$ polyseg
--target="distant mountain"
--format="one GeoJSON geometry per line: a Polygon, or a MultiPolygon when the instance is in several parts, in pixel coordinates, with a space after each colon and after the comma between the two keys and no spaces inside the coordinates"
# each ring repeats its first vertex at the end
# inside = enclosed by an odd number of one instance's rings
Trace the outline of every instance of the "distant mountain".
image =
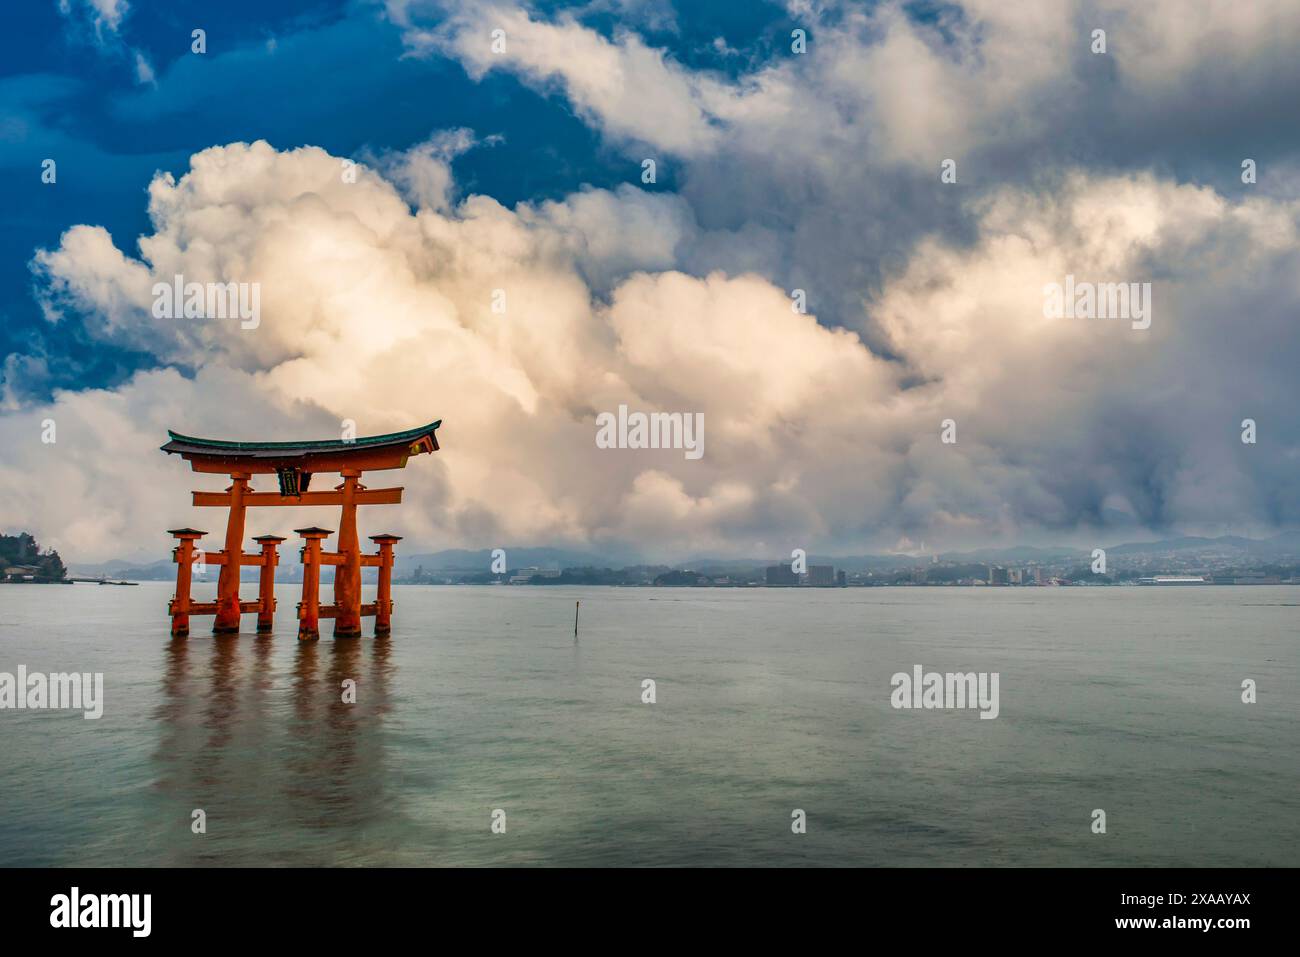
{"type": "MultiPolygon", "coordinates": [[[[562,569],[568,567],[606,567],[617,568],[638,562],[637,555],[625,553],[606,554],[559,548],[521,548],[504,547],[505,558],[508,569],[535,567],[541,569],[562,569]]],[[[422,566],[426,572],[489,572],[492,561],[492,549],[469,550],[465,549],[450,549],[432,553],[421,553],[405,555],[398,551],[394,568],[395,576],[401,578],[409,575],[422,566]]]]}
{"type": "MultiPolygon", "coordinates": [[[[1110,556],[1155,556],[1185,552],[1221,553],[1256,560],[1300,559],[1300,531],[1289,531],[1262,540],[1237,536],[1205,537],[1186,536],[1147,542],[1131,542],[1105,547],[1110,556]]],[[[618,547],[599,552],[547,547],[505,547],[507,569],[621,568],[643,564],[643,559],[630,548],[618,547]]],[[[402,554],[399,547],[395,565],[395,578],[408,578],[421,566],[429,574],[488,573],[492,560],[492,549],[449,549],[431,553],[402,554]]],[[[952,563],[1045,563],[1085,559],[1091,550],[1061,546],[1015,546],[936,553],[939,560],[952,563]]],[[[169,558],[145,564],[118,559],[95,564],[70,564],[68,573],[75,577],[103,577],[132,580],[174,580],[175,568],[169,558]]],[[[892,554],[844,556],[808,555],[808,565],[830,565],[848,572],[906,569],[929,562],[928,555],[892,554]]],[[[660,566],[715,576],[747,572],[791,561],[788,556],[723,558],[703,556],[660,566]]],[[[287,542],[281,549],[281,565],[277,573],[277,581],[301,581],[297,548],[287,542]]],[[[256,580],[257,567],[242,568],[242,580],[256,580]]],[[[324,581],[331,580],[332,568],[325,568],[324,581]]],[[[364,569],[366,581],[373,577],[373,569],[364,569]]],[[[209,568],[209,578],[215,578],[216,568],[209,568]]]]}
{"type": "MultiPolygon", "coordinates": [[[[1300,531],[1281,533],[1266,539],[1253,539],[1236,536],[1225,536],[1214,538],[1188,536],[1149,542],[1135,542],[1105,547],[1109,555],[1159,555],[1186,551],[1223,552],[1238,551],[1244,557],[1259,559],[1300,558],[1300,531]]],[[[939,552],[935,555],[940,561],[954,563],[1046,563],[1086,559],[1092,550],[1069,546],[1012,546],[1006,547],[939,552]]],[[[850,572],[907,568],[928,562],[927,554],[895,554],[840,556],[808,555],[808,564],[828,564],[850,572]]],[[[699,558],[674,564],[674,568],[692,570],[707,574],[743,570],[790,562],[788,557],[767,559],[725,559],[699,558]]]]}
{"type": "MultiPolygon", "coordinates": [[[[75,577],[116,577],[118,572],[127,568],[139,567],[139,564],[122,559],[114,559],[99,563],[72,563],[68,565],[69,574],[75,577]]],[[[162,564],[162,560],[153,563],[153,565],[162,564]]]]}
{"type": "Polygon", "coordinates": [[[104,578],[118,580],[145,581],[157,581],[174,580],[176,576],[175,565],[170,559],[163,559],[143,565],[118,559],[95,564],[76,564],[69,566],[70,577],[83,578],[104,578]]]}
{"type": "MultiPolygon", "coordinates": [[[[777,563],[776,559],[770,560],[745,558],[735,559],[728,559],[701,557],[670,564],[666,567],[678,570],[688,570],[711,575],[717,575],[745,571],[751,571],[769,566],[777,563]]],[[[788,558],[784,560],[788,563],[788,558]]]]}
{"type": "Polygon", "coordinates": [[[1300,531],[1281,533],[1266,539],[1252,539],[1239,536],[1224,536],[1213,538],[1188,536],[1151,542],[1135,542],[1109,547],[1107,553],[1117,555],[1156,554],[1187,551],[1234,550],[1252,558],[1278,558],[1300,556],[1300,531]]]}
{"type": "MultiPolygon", "coordinates": [[[[807,563],[811,565],[831,565],[838,569],[853,572],[907,568],[928,560],[925,556],[913,556],[896,553],[894,554],[870,554],[866,555],[834,557],[815,555],[808,556],[807,563]]],[[[789,558],[785,558],[785,563],[789,564],[789,558]]]]}
{"type": "Polygon", "coordinates": [[[994,549],[978,549],[970,551],[940,553],[938,557],[942,560],[957,562],[965,562],[982,560],[1000,562],[1049,562],[1055,560],[1078,558],[1088,555],[1090,550],[1061,546],[1036,547],[1032,546],[1016,546],[994,549]]]}
{"type": "MultiPolygon", "coordinates": [[[[167,581],[176,579],[176,564],[169,559],[155,562],[145,565],[127,566],[108,576],[124,580],[151,581],[160,580],[167,581]]],[[[210,577],[215,575],[216,570],[212,569],[210,577]]]]}

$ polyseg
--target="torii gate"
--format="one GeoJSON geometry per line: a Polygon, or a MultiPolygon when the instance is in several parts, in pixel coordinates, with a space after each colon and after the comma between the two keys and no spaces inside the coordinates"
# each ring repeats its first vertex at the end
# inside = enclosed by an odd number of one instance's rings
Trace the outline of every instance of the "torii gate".
{"type": "Polygon", "coordinates": [[[340,505],[341,509],[337,552],[322,552],[321,543],[333,530],[311,527],[294,530],[303,538],[303,598],[298,610],[300,640],[319,638],[319,618],[335,618],[334,637],[359,637],[362,617],[374,615],[376,636],[390,632],[393,547],[400,537],[392,535],[370,536],[379,547],[378,554],[362,555],[358,541],[355,511],[360,504],[400,504],[403,488],[368,489],[359,482],[364,471],[405,468],[409,456],[438,451],[437,422],[404,432],[346,440],[291,442],[238,442],[195,438],[168,431],[170,439],[160,450],[181,455],[199,473],[229,474],[233,484],[223,492],[193,491],[193,505],[229,508],[224,547],[218,554],[204,556],[205,563],[220,566],[216,602],[193,602],[190,596],[191,566],[196,555],[194,543],[207,532],[188,528],[168,530],[179,542],[172,555],[178,566],[176,594],[169,604],[173,637],[188,636],[190,614],[215,614],[213,633],[239,632],[241,613],[258,612],[258,631],[270,631],[275,604],[273,589],[278,544],[285,539],[270,534],[256,537],[261,553],[242,552],[246,508],[262,506],[340,505]],[[258,601],[240,602],[240,566],[261,566],[258,601]],[[364,566],[379,567],[378,600],[372,605],[361,605],[360,569],[364,566]],[[320,567],[326,563],[335,567],[334,605],[319,605],[320,567]],[[307,491],[313,474],[339,472],[343,480],[333,491],[307,491]],[[280,491],[252,491],[249,484],[253,474],[276,474],[280,491]]]}

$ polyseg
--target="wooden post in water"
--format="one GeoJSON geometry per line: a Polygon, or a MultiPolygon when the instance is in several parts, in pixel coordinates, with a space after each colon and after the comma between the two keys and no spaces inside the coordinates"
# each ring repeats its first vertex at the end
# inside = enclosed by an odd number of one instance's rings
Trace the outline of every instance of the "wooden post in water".
{"type": "Polygon", "coordinates": [[[242,549],[246,508],[244,498],[249,492],[250,473],[232,472],[231,476],[230,501],[227,529],[218,581],[217,605],[213,628],[215,634],[238,633],[240,626],[240,588],[242,549]]]}
{"type": "Polygon", "coordinates": [[[303,572],[303,595],[298,609],[299,627],[298,640],[319,640],[319,595],[321,560],[321,541],[334,531],[316,527],[294,529],[306,542],[302,550],[303,572]]]}
{"type": "Polygon", "coordinates": [[[168,530],[179,541],[173,552],[173,558],[177,565],[177,577],[175,594],[169,606],[169,611],[172,617],[171,634],[174,638],[188,637],[189,631],[189,613],[191,597],[192,568],[195,550],[195,541],[202,537],[206,532],[190,528],[168,530]]]}
{"type": "Polygon", "coordinates": [[[379,545],[378,583],[375,616],[375,637],[382,637],[391,634],[391,616],[393,605],[391,594],[391,583],[394,560],[394,545],[402,537],[390,534],[370,536],[371,540],[379,545]]]}
{"type": "Polygon", "coordinates": [[[336,489],[342,496],[338,550],[343,560],[334,567],[334,592],[336,611],[334,626],[334,637],[359,637],[361,633],[360,610],[361,602],[360,567],[360,549],[357,530],[357,492],[363,489],[359,484],[360,470],[344,468],[341,472],[344,482],[336,489]]]}
{"type": "Polygon", "coordinates": [[[574,636],[576,641],[578,637],[578,619],[580,603],[580,599],[579,601],[575,601],[575,613],[574,636]]]}
{"type": "Polygon", "coordinates": [[[273,630],[273,618],[276,605],[274,594],[275,569],[278,563],[278,545],[286,540],[282,537],[273,535],[261,535],[253,539],[260,544],[262,562],[259,574],[259,607],[257,623],[257,631],[262,634],[273,630]]]}

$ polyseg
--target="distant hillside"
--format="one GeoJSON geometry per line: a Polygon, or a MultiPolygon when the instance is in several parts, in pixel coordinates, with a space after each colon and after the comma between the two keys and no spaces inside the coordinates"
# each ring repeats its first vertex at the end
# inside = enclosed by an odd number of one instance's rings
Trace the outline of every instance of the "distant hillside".
{"type": "MultiPolygon", "coordinates": [[[[753,558],[725,559],[703,557],[676,563],[673,567],[711,575],[734,574],[758,570],[777,565],[788,565],[792,559],[788,553],[783,556],[774,556],[758,559],[753,558]]],[[[907,555],[887,555],[833,556],[811,554],[806,557],[808,565],[829,565],[851,572],[908,567],[915,565],[923,559],[907,555]]]]}
{"type": "MultiPolygon", "coordinates": [[[[1104,547],[1112,557],[1145,557],[1201,553],[1261,562],[1300,558],[1300,532],[1286,532],[1262,540],[1227,535],[1215,538],[1185,536],[1148,542],[1132,542],[1104,547]]],[[[547,547],[506,547],[506,565],[511,572],[529,568],[544,570],[622,568],[643,564],[643,559],[630,548],[613,548],[599,552],[547,547]]],[[[427,575],[486,574],[491,569],[492,549],[449,549],[431,553],[402,554],[399,544],[394,577],[409,580],[419,568],[427,575]]],[[[957,564],[975,563],[999,564],[1083,561],[1091,550],[1064,546],[1016,546],[936,553],[939,561],[957,564]]],[[[175,579],[175,567],[167,557],[151,563],[131,562],[119,559],[96,564],[74,564],[69,569],[74,576],[101,577],[143,581],[175,579]]],[[[808,565],[830,565],[850,573],[907,569],[929,563],[929,555],[894,554],[835,556],[812,554],[807,557],[808,565]]],[[[744,573],[791,561],[788,553],[766,557],[723,558],[700,556],[661,567],[715,576],[744,573]]],[[[302,581],[297,546],[292,540],[281,547],[281,565],[277,573],[278,582],[302,581]]],[[[248,566],[240,571],[244,581],[257,579],[257,568],[248,566]]],[[[366,581],[373,579],[373,568],[362,570],[366,581]]],[[[332,568],[323,569],[325,582],[331,580],[332,568]]],[[[208,569],[208,579],[215,580],[216,568],[208,569]]]]}
{"type": "Polygon", "coordinates": [[[1253,539],[1237,536],[1224,536],[1215,538],[1193,537],[1182,537],[1151,542],[1126,543],[1108,548],[1108,553],[1118,555],[1157,554],[1191,551],[1235,551],[1252,558],[1269,559],[1300,557],[1300,532],[1284,532],[1266,539],[1253,539]]]}
{"type": "Polygon", "coordinates": [[[1090,550],[1059,546],[1035,547],[1029,545],[994,549],[978,549],[970,551],[940,553],[940,560],[963,561],[980,560],[1002,562],[1041,562],[1082,557],[1089,554],[1090,550]]]}
{"type": "MultiPolygon", "coordinates": [[[[506,548],[505,562],[510,569],[533,567],[541,569],[562,569],[568,567],[619,567],[636,561],[636,556],[625,554],[604,554],[557,548],[506,548]]],[[[405,577],[421,566],[427,572],[488,572],[491,566],[492,549],[475,550],[453,549],[432,553],[402,554],[399,547],[395,564],[395,577],[405,577]]]]}

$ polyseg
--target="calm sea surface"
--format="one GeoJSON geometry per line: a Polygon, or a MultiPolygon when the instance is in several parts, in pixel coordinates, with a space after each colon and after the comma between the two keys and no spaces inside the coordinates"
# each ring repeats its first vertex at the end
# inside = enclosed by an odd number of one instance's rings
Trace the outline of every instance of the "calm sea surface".
{"type": "Polygon", "coordinates": [[[0,710],[0,865],[1300,865],[1300,587],[753,590],[398,586],[392,638],[298,643],[292,618],[298,587],[282,587],[275,637],[242,636],[213,638],[203,617],[188,641],[169,641],[165,611],[171,585],[0,586],[0,671],[102,671],[106,685],[104,718],[90,722],[78,712],[0,710]],[[909,711],[890,708],[890,677],[919,663],[928,670],[1000,672],[1000,717],[981,721],[976,711],[909,711]],[[1241,703],[1242,679],[1258,682],[1258,704],[1241,703]],[[807,834],[790,832],[795,808],[807,811],[807,834]],[[1089,831],[1095,808],[1106,810],[1107,834],[1089,831]],[[506,834],[489,830],[495,808],[506,811],[506,834]],[[205,810],[207,833],[191,833],[191,813],[205,810]],[[656,680],[656,704],[641,703],[645,678],[656,680]],[[341,701],[346,679],[357,682],[356,704],[341,701]],[[582,599],[580,637],[573,637],[574,600],[582,599]]]}

